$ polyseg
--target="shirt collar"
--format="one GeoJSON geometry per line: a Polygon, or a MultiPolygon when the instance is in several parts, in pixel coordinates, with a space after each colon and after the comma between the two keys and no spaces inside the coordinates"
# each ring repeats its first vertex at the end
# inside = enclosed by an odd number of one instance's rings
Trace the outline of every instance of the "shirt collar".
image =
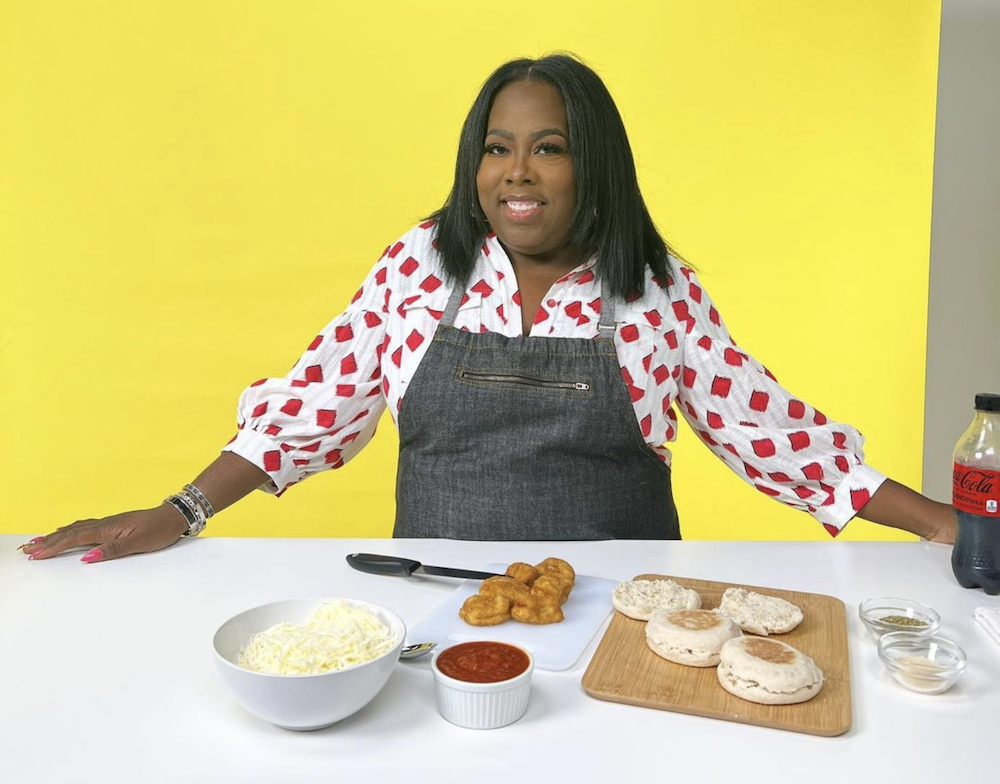
{"type": "MultiPolygon", "coordinates": [[[[487,255],[494,252],[498,252],[506,256],[506,252],[502,246],[495,232],[491,229],[486,236],[484,244],[484,250],[487,255]]],[[[596,256],[591,256],[559,280],[569,280],[593,268],[596,264],[596,256]]]]}

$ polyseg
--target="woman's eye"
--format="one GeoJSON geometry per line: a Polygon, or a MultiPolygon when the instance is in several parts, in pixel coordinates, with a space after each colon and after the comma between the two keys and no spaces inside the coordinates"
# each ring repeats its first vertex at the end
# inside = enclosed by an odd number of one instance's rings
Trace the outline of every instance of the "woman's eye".
{"type": "Polygon", "coordinates": [[[552,155],[550,154],[561,154],[566,152],[566,149],[562,146],[555,143],[547,142],[539,145],[536,149],[536,153],[552,155]]]}
{"type": "Polygon", "coordinates": [[[500,144],[494,143],[492,144],[487,144],[484,149],[484,153],[488,155],[502,155],[506,153],[508,149],[500,144]]]}

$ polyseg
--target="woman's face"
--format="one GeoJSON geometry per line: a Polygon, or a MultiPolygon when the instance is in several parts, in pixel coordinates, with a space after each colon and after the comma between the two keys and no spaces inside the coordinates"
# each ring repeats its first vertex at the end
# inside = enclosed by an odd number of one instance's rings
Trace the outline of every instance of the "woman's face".
{"type": "Polygon", "coordinates": [[[521,81],[509,84],[498,93],[491,109],[482,157],[477,176],[477,185],[480,204],[489,222],[515,263],[527,260],[538,262],[576,264],[578,255],[569,243],[576,202],[575,182],[565,107],[557,89],[547,82],[521,81]]]}

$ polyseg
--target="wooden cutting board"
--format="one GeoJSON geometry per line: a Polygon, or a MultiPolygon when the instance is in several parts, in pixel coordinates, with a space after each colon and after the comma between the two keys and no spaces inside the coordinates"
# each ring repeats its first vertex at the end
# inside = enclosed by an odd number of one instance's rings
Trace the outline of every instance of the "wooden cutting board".
{"type": "Polygon", "coordinates": [[[843,602],[832,596],[645,573],[634,580],[672,579],[684,587],[696,590],[701,596],[704,610],[718,607],[723,592],[730,587],[739,587],[788,600],[802,609],[805,619],[795,630],[772,638],[789,643],[812,658],[824,673],[825,681],[821,692],[809,702],[791,705],[761,705],[743,700],[725,691],[719,683],[715,667],[701,668],[685,666],[663,659],[648,648],[645,637],[645,622],[634,620],[616,611],[583,677],[583,688],[593,697],[611,701],[823,736],[838,736],[850,728],[852,720],[846,611],[843,602]]]}

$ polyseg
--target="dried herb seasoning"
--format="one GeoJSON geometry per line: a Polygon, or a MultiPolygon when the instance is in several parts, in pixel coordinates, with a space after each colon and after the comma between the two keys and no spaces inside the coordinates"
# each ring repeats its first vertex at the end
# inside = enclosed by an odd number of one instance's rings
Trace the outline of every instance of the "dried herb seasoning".
{"type": "Polygon", "coordinates": [[[910,628],[925,628],[929,624],[919,619],[901,615],[896,614],[884,616],[878,620],[884,624],[910,628]]]}

